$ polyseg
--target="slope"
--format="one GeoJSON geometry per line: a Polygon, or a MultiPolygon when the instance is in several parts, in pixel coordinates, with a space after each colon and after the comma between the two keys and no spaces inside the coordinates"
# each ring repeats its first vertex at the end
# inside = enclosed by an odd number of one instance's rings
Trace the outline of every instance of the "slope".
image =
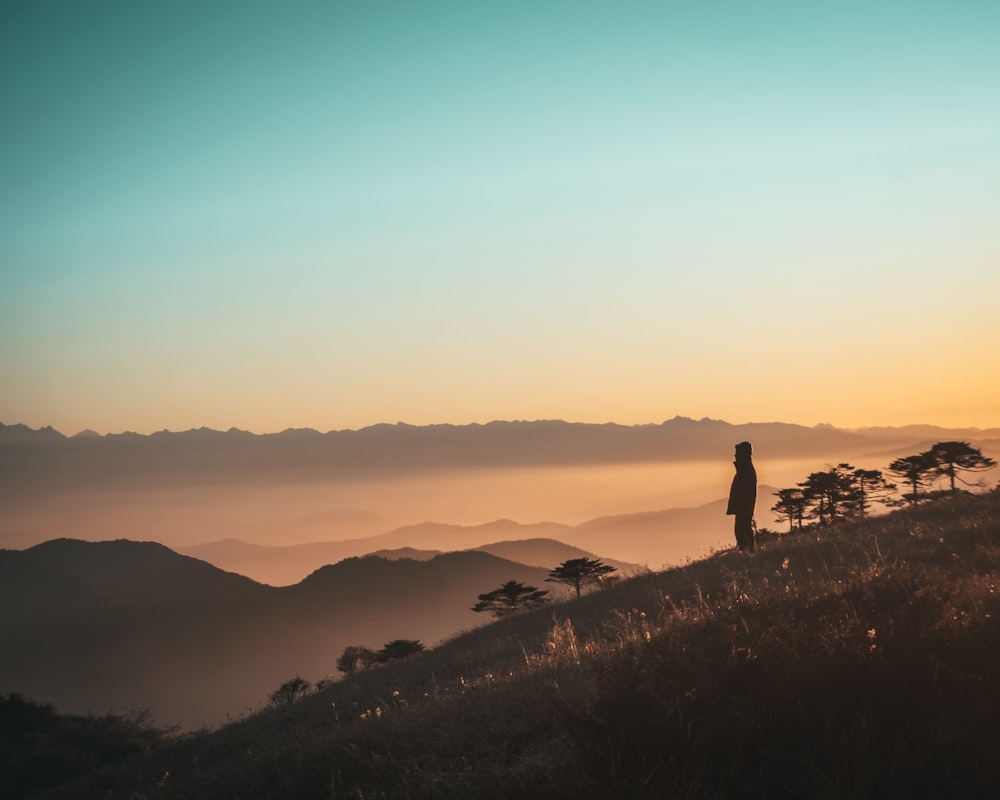
{"type": "Polygon", "coordinates": [[[671,571],[640,576],[547,611],[527,614],[469,632],[430,652],[347,679],[291,706],[271,709],[216,732],[182,740],[51,795],[57,798],[99,792],[105,797],[237,797],[380,796],[393,798],[820,797],[991,797],[1000,790],[999,733],[994,723],[1000,689],[993,677],[1000,634],[1000,495],[994,492],[789,536],[767,543],[754,558],[728,551],[671,571]]]}

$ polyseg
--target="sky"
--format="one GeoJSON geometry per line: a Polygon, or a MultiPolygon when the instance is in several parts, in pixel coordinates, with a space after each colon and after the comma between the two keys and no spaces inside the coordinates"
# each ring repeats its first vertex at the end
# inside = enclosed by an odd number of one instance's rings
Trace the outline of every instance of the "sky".
{"type": "Polygon", "coordinates": [[[684,416],[850,426],[920,423],[986,427],[1000,425],[1000,325],[1000,5],[992,0],[937,2],[543,2],[142,2],[5,0],[0,12],[0,422],[76,432],[236,427],[261,433],[299,427],[342,429],[396,421],[420,424],[542,419],[639,424],[684,416]]]}

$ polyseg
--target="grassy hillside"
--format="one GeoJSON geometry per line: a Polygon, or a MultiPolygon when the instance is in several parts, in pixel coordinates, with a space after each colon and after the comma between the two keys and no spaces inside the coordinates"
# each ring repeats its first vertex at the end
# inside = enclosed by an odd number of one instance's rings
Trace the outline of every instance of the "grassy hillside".
{"type": "Polygon", "coordinates": [[[289,706],[271,708],[216,732],[179,738],[51,795],[57,797],[160,798],[749,798],[1000,797],[999,729],[1000,683],[1000,493],[994,492],[771,540],[754,557],[728,552],[670,571],[639,576],[577,600],[473,630],[425,653],[354,676],[289,706]]]}

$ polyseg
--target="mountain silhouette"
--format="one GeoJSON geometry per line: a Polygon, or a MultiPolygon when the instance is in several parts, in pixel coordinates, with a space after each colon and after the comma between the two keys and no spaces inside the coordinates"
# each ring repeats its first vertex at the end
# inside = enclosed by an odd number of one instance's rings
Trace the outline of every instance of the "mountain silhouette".
{"type": "Polygon", "coordinates": [[[171,601],[182,596],[190,600],[242,598],[249,592],[260,591],[259,585],[245,576],[223,571],[201,560],[180,554],[159,543],[124,540],[92,542],[64,538],[45,542],[21,552],[24,560],[59,575],[76,579],[89,586],[99,588],[116,600],[140,603],[156,603],[171,601]]]}
{"type": "Polygon", "coordinates": [[[536,538],[523,540],[494,542],[474,549],[489,553],[495,556],[516,562],[550,569],[567,560],[584,557],[600,559],[604,563],[617,569],[622,576],[634,574],[638,568],[637,564],[620,561],[599,555],[593,551],[584,550],[553,539],[536,538]]]}
{"type": "Polygon", "coordinates": [[[511,579],[538,585],[547,575],[547,569],[522,565],[482,552],[448,553],[424,561],[354,558],[321,568],[293,587],[271,588],[152,543],[59,540],[22,551],[0,551],[0,692],[18,692],[73,713],[147,706],[161,722],[190,728],[218,724],[264,703],[269,692],[297,673],[313,681],[336,673],[335,662],[346,646],[357,643],[376,649],[396,638],[418,639],[429,645],[486,621],[470,610],[477,596],[511,579]]]}
{"type": "Polygon", "coordinates": [[[446,552],[471,549],[501,539],[555,537],[568,530],[568,526],[552,523],[522,524],[508,520],[499,520],[482,525],[466,526],[429,522],[401,527],[379,535],[328,542],[317,542],[293,545],[259,545],[232,539],[179,548],[178,551],[204,560],[221,568],[247,575],[261,582],[278,586],[294,584],[319,567],[346,559],[375,553],[390,556],[391,551],[408,548],[426,551],[446,552]]]}
{"type": "MultiPolygon", "coordinates": [[[[225,482],[271,479],[296,482],[306,477],[357,477],[431,470],[619,463],[716,458],[741,440],[766,441],[770,457],[856,452],[888,446],[907,436],[888,428],[862,433],[823,426],[807,427],[782,423],[752,423],[736,425],[717,420],[677,417],[657,425],[584,424],[559,421],[497,421],[481,425],[376,425],[358,430],[331,431],[295,430],[259,435],[235,429],[223,432],[203,428],[181,432],[162,431],[145,436],[133,433],[68,437],[49,427],[35,431],[23,425],[0,425],[0,474],[9,489],[25,489],[99,486],[112,479],[122,486],[200,485],[208,481],[225,482]]],[[[978,438],[1000,438],[1000,430],[981,431],[978,438]]]]}
{"type": "Polygon", "coordinates": [[[569,545],[550,536],[530,536],[539,533],[570,537],[575,535],[575,527],[552,523],[522,525],[505,519],[483,525],[467,526],[433,523],[402,527],[383,535],[354,540],[282,546],[263,546],[232,539],[177,549],[183,553],[272,586],[285,586],[299,582],[316,569],[348,558],[372,555],[392,560],[399,559],[428,560],[445,552],[479,550],[513,562],[550,569],[568,559],[582,557],[598,557],[623,572],[634,572],[636,564],[604,557],[600,552],[569,545]],[[493,541],[498,536],[520,537],[493,541]]]}
{"type": "MultiPolygon", "coordinates": [[[[567,559],[584,556],[598,557],[625,573],[640,565],[654,568],[681,563],[687,559],[732,545],[731,525],[726,523],[724,499],[699,506],[607,516],[574,526],[557,523],[522,524],[503,519],[482,525],[466,526],[428,522],[401,527],[382,535],[342,541],[283,546],[260,546],[233,539],[181,548],[182,552],[272,585],[286,585],[297,581],[324,564],[368,554],[394,558],[411,548],[419,554],[404,557],[424,558],[419,553],[480,549],[519,563],[554,566],[567,559]]],[[[763,484],[759,488],[758,525],[768,527],[774,487],[763,484]]]]}

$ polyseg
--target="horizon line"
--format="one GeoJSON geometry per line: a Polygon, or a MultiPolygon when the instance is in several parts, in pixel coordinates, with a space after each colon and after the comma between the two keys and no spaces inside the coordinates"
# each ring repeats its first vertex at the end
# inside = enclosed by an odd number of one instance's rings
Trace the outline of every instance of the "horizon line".
{"type": "Polygon", "coordinates": [[[983,433],[1000,430],[1000,426],[985,428],[978,426],[949,426],[923,422],[908,423],[900,425],[877,424],[854,427],[841,427],[828,422],[821,422],[810,425],[775,420],[734,423],[727,420],[708,417],[695,418],[680,414],[660,422],[622,423],[613,421],[599,422],[576,421],[559,418],[519,419],[495,419],[484,422],[453,423],[443,422],[416,424],[403,421],[374,423],[355,428],[332,428],[324,431],[310,426],[300,427],[291,426],[280,430],[264,431],[255,431],[232,426],[227,429],[213,428],[205,425],[177,430],[163,428],[144,433],[133,430],[109,431],[99,432],[88,427],[73,434],[67,434],[50,424],[35,428],[20,422],[8,424],[0,421],[0,428],[21,428],[33,433],[51,432],[65,439],[133,436],[147,438],[162,435],[178,435],[194,433],[243,434],[260,437],[299,433],[323,435],[360,432],[378,428],[474,428],[505,424],[538,424],[553,423],[597,427],[612,426],[626,428],[653,427],[679,422],[688,422],[698,424],[721,424],[733,427],[743,427],[755,425],[784,425],[809,429],[828,429],[846,432],[863,432],[875,429],[903,430],[909,428],[933,428],[946,431],[973,431],[983,433]]]}

